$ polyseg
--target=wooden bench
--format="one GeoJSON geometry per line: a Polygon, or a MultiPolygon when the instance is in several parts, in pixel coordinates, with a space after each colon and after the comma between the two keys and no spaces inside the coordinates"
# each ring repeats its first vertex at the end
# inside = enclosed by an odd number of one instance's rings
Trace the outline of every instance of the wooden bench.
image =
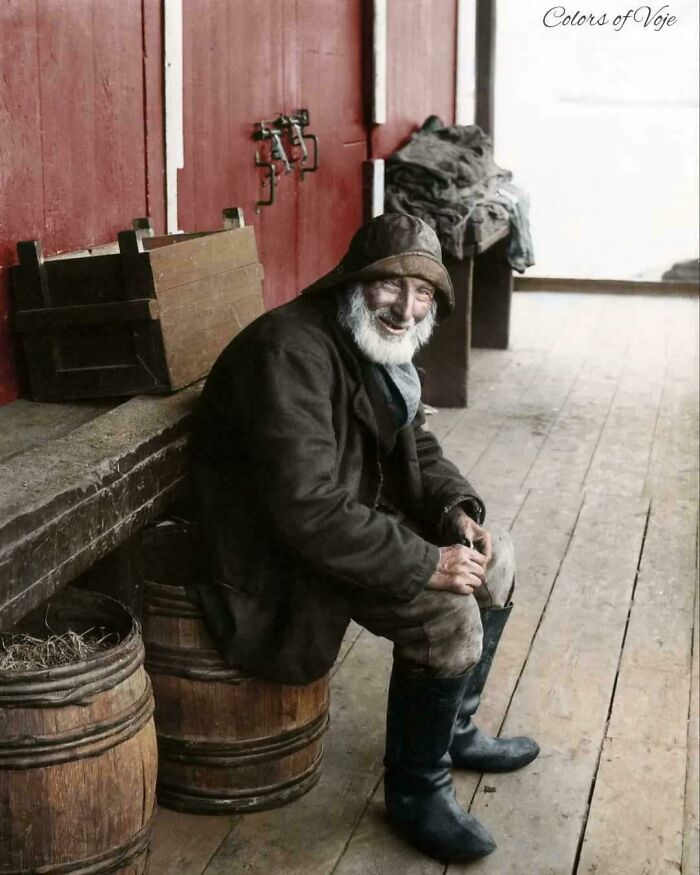
{"type": "Polygon", "coordinates": [[[139,613],[141,604],[136,532],[184,494],[188,463],[187,447],[193,411],[201,390],[201,383],[166,397],[140,396],[120,404],[45,404],[21,400],[0,409],[0,628],[6,629],[69,582],[83,583],[120,599],[139,613]]]}
{"type": "Polygon", "coordinates": [[[455,294],[455,309],[452,315],[436,329],[434,337],[425,349],[419,353],[417,364],[425,370],[424,398],[429,404],[439,407],[466,407],[468,402],[469,347],[500,349],[508,348],[511,299],[513,286],[512,271],[507,258],[509,227],[505,223],[501,228],[485,239],[471,246],[463,260],[446,258],[445,263],[453,283],[455,294]]]}

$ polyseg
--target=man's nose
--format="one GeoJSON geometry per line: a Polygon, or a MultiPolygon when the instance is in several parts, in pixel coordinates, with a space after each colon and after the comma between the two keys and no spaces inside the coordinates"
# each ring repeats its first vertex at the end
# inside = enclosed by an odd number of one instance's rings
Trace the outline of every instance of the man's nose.
{"type": "Polygon", "coordinates": [[[404,322],[408,322],[413,317],[414,297],[413,291],[404,289],[397,296],[391,308],[393,313],[404,322]]]}

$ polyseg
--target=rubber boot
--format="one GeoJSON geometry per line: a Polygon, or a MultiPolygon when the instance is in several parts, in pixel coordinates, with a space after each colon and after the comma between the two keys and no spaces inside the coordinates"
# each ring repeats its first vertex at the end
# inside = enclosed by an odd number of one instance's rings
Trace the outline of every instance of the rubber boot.
{"type": "Polygon", "coordinates": [[[451,762],[448,752],[458,708],[462,700],[465,677],[440,679],[416,678],[403,674],[393,668],[388,699],[385,768],[385,800],[389,820],[404,839],[424,853],[442,862],[471,860],[491,853],[496,846],[488,831],[457,802],[450,772],[451,762]]]}
{"type": "Polygon", "coordinates": [[[502,608],[490,608],[482,612],[483,638],[483,648],[480,660],[467,675],[452,742],[449,751],[454,767],[486,772],[504,772],[516,770],[528,764],[538,756],[540,750],[538,744],[529,737],[494,738],[483,733],[474,723],[473,717],[479,706],[482,694],[500,638],[512,608],[512,604],[502,608]]]}

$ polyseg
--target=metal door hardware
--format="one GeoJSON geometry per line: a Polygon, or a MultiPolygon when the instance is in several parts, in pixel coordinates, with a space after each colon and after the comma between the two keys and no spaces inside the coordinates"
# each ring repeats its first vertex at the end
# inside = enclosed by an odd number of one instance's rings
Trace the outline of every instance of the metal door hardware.
{"type": "Polygon", "coordinates": [[[301,158],[297,159],[301,166],[301,175],[302,181],[306,174],[316,172],[319,167],[319,145],[318,136],[305,131],[309,124],[309,113],[307,109],[300,109],[294,115],[286,117],[284,126],[289,132],[290,141],[293,147],[297,147],[301,153],[301,158]],[[307,140],[313,144],[313,157],[311,167],[305,167],[309,157],[309,152],[306,144],[307,140]]]}
{"type": "Polygon", "coordinates": [[[303,166],[308,159],[308,152],[303,133],[303,129],[300,118],[297,116],[287,118],[287,122],[290,134],[290,141],[293,148],[298,148],[301,154],[299,158],[292,158],[292,162],[300,162],[303,166]]]}
{"type": "Polygon", "coordinates": [[[254,141],[264,144],[269,144],[269,160],[264,160],[259,149],[255,154],[255,166],[265,168],[267,172],[263,185],[269,185],[270,190],[268,198],[260,200],[256,203],[256,212],[260,212],[260,207],[273,205],[280,172],[277,165],[281,164],[285,174],[293,170],[292,165],[296,164],[300,165],[302,181],[306,174],[316,172],[319,167],[319,145],[318,136],[305,131],[309,124],[309,114],[307,109],[301,109],[292,116],[280,113],[274,120],[263,120],[255,123],[253,135],[254,141]],[[306,167],[309,157],[308,141],[313,144],[311,167],[306,167]],[[288,151],[286,151],[282,139],[285,133],[288,139],[288,151]]]}
{"type": "Polygon", "coordinates": [[[253,139],[258,142],[269,142],[272,160],[281,162],[286,173],[290,172],[292,168],[282,143],[282,138],[283,130],[281,126],[283,122],[284,117],[280,116],[272,122],[262,121],[256,123],[253,135],[253,139]]]}
{"type": "Polygon", "coordinates": [[[262,160],[258,151],[255,152],[255,167],[267,168],[267,172],[266,177],[262,184],[268,184],[270,191],[267,199],[259,199],[255,205],[255,212],[260,213],[261,208],[265,206],[272,206],[275,201],[276,186],[278,175],[274,161],[266,161],[262,160]]]}

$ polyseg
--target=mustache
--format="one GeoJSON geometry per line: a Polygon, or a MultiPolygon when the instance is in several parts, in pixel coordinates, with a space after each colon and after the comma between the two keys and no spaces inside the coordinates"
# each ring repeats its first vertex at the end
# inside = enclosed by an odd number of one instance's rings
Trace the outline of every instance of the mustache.
{"type": "Polygon", "coordinates": [[[393,327],[401,329],[412,328],[416,326],[416,320],[412,317],[407,320],[401,320],[396,318],[396,317],[388,307],[383,307],[372,312],[375,319],[381,318],[384,321],[388,323],[393,327]]]}

